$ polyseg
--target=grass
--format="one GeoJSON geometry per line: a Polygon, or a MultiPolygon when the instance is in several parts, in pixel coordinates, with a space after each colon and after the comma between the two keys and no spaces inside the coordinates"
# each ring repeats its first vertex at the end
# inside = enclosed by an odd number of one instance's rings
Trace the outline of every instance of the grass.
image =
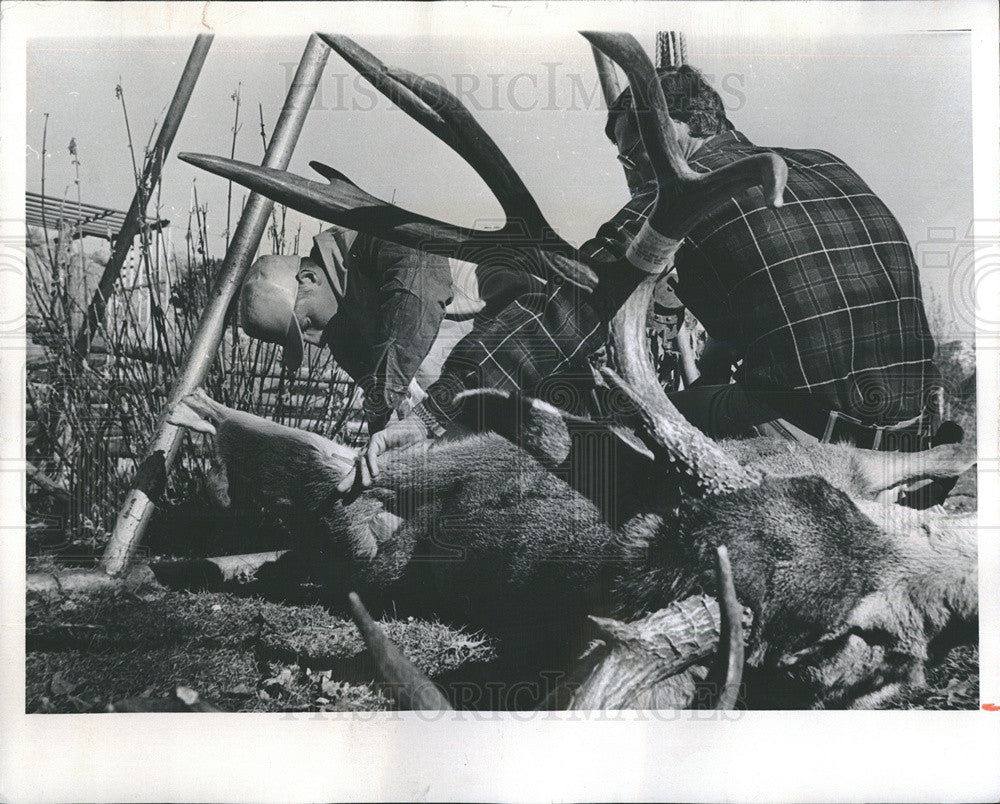
{"type": "MultiPolygon", "coordinates": [[[[164,698],[178,685],[192,687],[205,699],[229,711],[258,712],[317,711],[363,711],[389,709],[392,703],[375,686],[375,668],[353,624],[318,605],[297,606],[223,593],[166,592],[161,590],[140,595],[108,591],[82,598],[62,599],[33,595],[28,600],[26,640],[27,658],[26,708],[28,712],[101,711],[109,702],[135,697],[164,698]]],[[[490,661],[495,648],[487,639],[440,623],[412,620],[383,622],[384,629],[421,671],[435,679],[470,662],[490,661]]]]}
{"type": "MultiPolygon", "coordinates": [[[[353,624],[321,605],[293,605],[227,593],[154,591],[138,594],[108,591],[82,598],[29,597],[27,608],[26,712],[61,713],[103,711],[107,704],[129,698],[163,699],[178,686],[190,687],[223,710],[237,712],[385,711],[393,706],[375,682],[376,670],[353,624]]],[[[496,646],[489,638],[438,622],[413,619],[382,621],[387,635],[422,672],[441,683],[460,685],[496,659],[496,646]]],[[[953,648],[928,670],[926,687],[907,691],[882,705],[887,709],[977,709],[979,692],[978,649],[971,645],[953,648]]]]}

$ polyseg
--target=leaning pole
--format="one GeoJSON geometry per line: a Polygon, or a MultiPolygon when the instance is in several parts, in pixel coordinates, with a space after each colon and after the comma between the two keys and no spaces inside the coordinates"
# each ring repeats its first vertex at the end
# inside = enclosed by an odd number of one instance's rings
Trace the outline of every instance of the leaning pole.
{"type": "MultiPolygon", "coordinates": [[[[180,429],[166,421],[167,413],[173,405],[202,384],[217,354],[223,333],[227,311],[258,248],[274,203],[262,195],[252,193],[244,209],[188,353],[185,357],[160,417],[147,454],[138,468],[131,488],[119,512],[113,533],[103,555],[100,567],[109,576],[119,576],[125,572],[144,534],[158,500],[163,493],[168,475],[181,441],[180,429]]],[[[314,33],[308,41],[265,154],[263,165],[281,170],[286,169],[314,97],[330,52],[329,47],[314,33]]]]}
{"type": "Polygon", "coordinates": [[[78,359],[85,359],[90,350],[92,340],[103,322],[108,302],[112,295],[126,258],[143,223],[148,203],[160,178],[161,171],[185,112],[213,39],[214,34],[199,34],[196,38],[153,148],[146,162],[134,196],[115,242],[112,253],[87,310],[82,327],[74,342],[74,353],[78,359]]]}

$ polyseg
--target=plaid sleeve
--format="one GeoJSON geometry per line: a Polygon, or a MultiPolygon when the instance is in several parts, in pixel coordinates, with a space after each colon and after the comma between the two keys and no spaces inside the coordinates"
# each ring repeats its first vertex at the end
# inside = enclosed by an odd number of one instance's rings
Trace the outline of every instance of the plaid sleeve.
{"type": "Polygon", "coordinates": [[[522,295],[490,320],[478,322],[472,331],[458,344],[445,362],[440,379],[428,389],[428,397],[423,403],[446,429],[465,412],[454,397],[465,389],[482,388],[538,393],[539,386],[552,375],[574,368],[589,374],[586,358],[602,346],[607,336],[606,324],[591,304],[588,296],[568,283],[550,283],[539,291],[522,295]]]}
{"type": "Polygon", "coordinates": [[[651,212],[656,199],[656,187],[653,183],[648,189],[636,195],[610,220],[601,226],[594,238],[586,242],[580,249],[581,258],[591,262],[615,262],[624,259],[626,250],[648,216],[651,212]]]}
{"type": "Polygon", "coordinates": [[[386,241],[378,241],[373,250],[375,269],[379,277],[377,342],[374,347],[378,362],[375,368],[376,382],[387,410],[396,410],[406,397],[409,384],[433,344],[452,293],[451,271],[447,259],[408,248],[386,241]]]}

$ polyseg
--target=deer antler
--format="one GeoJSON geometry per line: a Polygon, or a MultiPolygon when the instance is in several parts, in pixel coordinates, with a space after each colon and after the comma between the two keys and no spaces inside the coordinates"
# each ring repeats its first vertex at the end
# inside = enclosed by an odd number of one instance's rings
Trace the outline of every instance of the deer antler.
{"type": "Polygon", "coordinates": [[[352,65],[377,90],[457,153],[480,175],[499,201],[508,219],[501,233],[517,227],[516,233],[544,243],[548,250],[572,253],[576,250],[556,235],[520,177],[501,150],[457,97],[443,86],[404,69],[388,67],[370,53],[347,37],[333,34],[319,34],[320,38],[352,65]]]}
{"type": "Polygon", "coordinates": [[[777,154],[766,154],[747,158],[710,173],[695,172],[684,159],[658,76],[644,50],[632,35],[583,31],[583,37],[621,67],[631,83],[640,134],[657,181],[658,197],[652,214],[628,250],[627,257],[638,268],[649,275],[624,302],[612,321],[612,339],[624,380],[607,368],[604,375],[632,399],[645,421],[649,436],[672,463],[676,462],[691,479],[699,493],[722,493],[755,483],[757,478],[747,473],[682,416],[665,395],[652,365],[646,335],[646,317],[656,280],[671,266],[682,239],[693,226],[731,198],[733,192],[761,184],[771,204],[780,205],[788,168],[777,154]]]}
{"type": "Polygon", "coordinates": [[[661,85],[653,65],[637,40],[629,33],[581,32],[588,41],[620,66],[628,78],[634,100],[633,104],[641,137],[657,181],[660,199],[649,222],[662,236],[679,240],[697,223],[731,198],[732,194],[761,184],[768,203],[780,207],[787,176],[787,166],[780,155],[769,153],[747,157],[717,170],[701,173],[692,169],[684,158],[677,140],[676,126],[671,117],[661,85]]]}
{"type": "Polygon", "coordinates": [[[738,699],[744,664],[744,645],[742,623],[742,609],[737,598],[727,548],[720,544],[716,549],[716,562],[717,594],[720,610],[720,646],[719,661],[723,678],[720,692],[715,708],[722,710],[734,709],[738,699]]]}
{"type": "Polygon", "coordinates": [[[389,684],[389,689],[402,709],[431,711],[450,710],[451,706],[438,688],[410,662],[390,640],[372,618],[356,593],[351,592],[348,596],[352,617],[376,663],[380,677],[389,684]]]}
{"type": "Polygon", "coordinates": [[[459,99],[442,86],[405,70],[390,68],[351,39],[340,35],[320,34],[321,38],[344,58],[383,95],[463,157],[485,181],[505,211],[506,224],[498,230],[469,230],[409,212],[368,194],[336,170],[313,165],[330,183],[325,185],[282,172],[222,158],[195,154],[179,154],[182,160],[229,179],[315,218],[362,231],[408,246],[444,256],[470,258],[478,245],[512,244],[535,257],[530,264],[549,276],[558,276],[588,291],[599,283],[593,271],[575,257],[576,250],[555,233],[512,165],[459,99]]]}

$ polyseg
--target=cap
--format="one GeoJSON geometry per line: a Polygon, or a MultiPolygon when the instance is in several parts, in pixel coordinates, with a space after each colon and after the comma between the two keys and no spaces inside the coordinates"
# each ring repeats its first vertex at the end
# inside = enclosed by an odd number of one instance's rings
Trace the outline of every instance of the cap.
{"type": "Polygon", "coordinates": [[[240,325],[248,335],[282,346],[282,363],[293,371],[300,366],[303,358],[303,337],[294,309],[298,288],[297,274],[300,264],[300,257],[291,255],[272,255],[261,257],[253,263],[241,287],[238,312],[240,325]]]}

